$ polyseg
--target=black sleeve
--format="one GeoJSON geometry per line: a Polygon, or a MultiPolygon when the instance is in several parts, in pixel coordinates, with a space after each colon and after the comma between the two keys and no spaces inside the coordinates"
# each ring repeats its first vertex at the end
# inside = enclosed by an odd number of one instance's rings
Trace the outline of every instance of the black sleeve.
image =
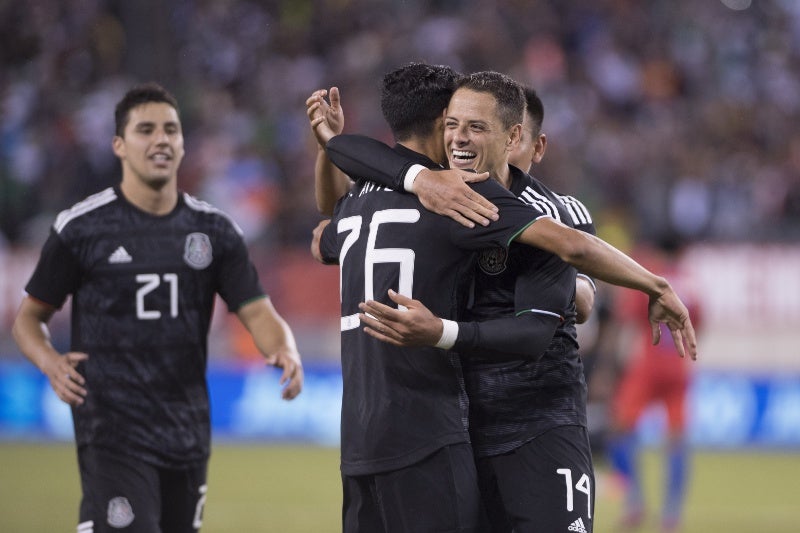
{"type": "Polygon", "coordinates": [[[478,322],[467,323],[459,322],[459,332],[454,348],[462,353],[484,356],[520,355],[537,360],[549,345],[556,330],[564,318],[575,292],[575,270],[553,255],[537,250],[523,249],[525,260],[525,269],[520,271],[515,279],[514,294],[515,315],[478,322]]]}
{"type": "Polygon", "coordinates": [[[320,250],[324,263],[328,265],[337,265],[339,262],[339,249],[337,239],[336,225],[338,224],[338,218],[334,217],[331,222],[323,230],[320,240],[320,250]]]}
{"type": "Polygon", "coordinates": [[[343,134],[335,136],[329,140],[326,146],[326,151],[329,158],[335,165],[354,180],[364,179],[373,181],[397,191],[403,191],[403,180],[408,169],[413,165],[412,161],[394,151],[391,147],[379,141],[362,135],[343,134]]]}
{"type": "Polygon", "coordinates": [[[550,315],[530,313],[524,313],[518,316],[512,316],[478,322],[458,322],[459,331],[457,340],[453,348],[463,355],[478,355],[482,357],[502,357],[506,358],[510,355],[522,356],[528,359],[539,359],[550,344],[556,329],[560,322],[560,318],[550,315]]]}
{"type": "Polygon", "coordinates": [[[81,266],[73,254],[55,231],[51,230],[50,234],[42,249],[40,257],[32,276],[25,288],[27,294],[56,308],[61,308],[67,297],[75,291],[79,286],[82,274],[81,266]]]}
{"type": "Polygon", "coordinates": [[[266,295],[261,283],[257,270],[250,257],[248,249],[242,237],[230,223],[225,223],[223,232],[220,236],[220,240],[224,243],[225,251],[221,258],[218,280],[218,293],[227,305],[230,312],[236,312],[245,304],[266,295]]]}

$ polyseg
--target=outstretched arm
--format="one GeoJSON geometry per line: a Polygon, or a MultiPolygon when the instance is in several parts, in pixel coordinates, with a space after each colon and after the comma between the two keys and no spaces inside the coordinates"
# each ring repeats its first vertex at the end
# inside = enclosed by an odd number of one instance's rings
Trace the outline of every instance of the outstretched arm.
{"type": "Polygon", "coordinates": [[[581,272],[612,284],[642,291],[650,297],[649,314],[653,343],[657,344],[660,340],[660,323],[666,324],[670,331],[681,358],[686,355],[687,349],[692,359],[696,359],[697,355],[696,335],[687,309],[667,280],[652,273],[628,256],[604,241],[587,233],[572,229],[550,218],[541,218],[526,228],[517,238],[518,242],[537,247],[555,254],[581,272]]]}
{"type": "Polygon", "coordinates": [[[47,324],[55,312],[55,308],[31,297],[24,297],[14,322],[12,330],[13,336],[22,353],[47,377],[53,390],[61,400],[76,407],[82,404],[87,393],[84,377],[76,370],[77,365],[89,357],[86,353],[78,352],[59,353],[52,345],[47,324]]]}
{"type": "Polygon", "coordinates": [[[253,337],[256,346],[265,358],[267,364],[283,369],[280,384],[285,386],[282,392],[283,399],[290,400],[294,398],[301,392],[304,380],[304,373],[300,355],[298,352],[293,334],[287,323],[277,312],[268,298],[259,298],[241,307],[237,312],[237,316],[253,337]]]}

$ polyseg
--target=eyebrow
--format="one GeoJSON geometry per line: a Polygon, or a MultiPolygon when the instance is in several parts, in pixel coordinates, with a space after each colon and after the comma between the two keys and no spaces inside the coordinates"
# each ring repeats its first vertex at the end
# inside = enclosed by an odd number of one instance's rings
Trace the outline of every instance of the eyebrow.
{"type": "MultiPolygon", "coordinates": [[[[152,121],[142,121],[134,124],[134,128],[145,127],[152,127],[156,126],[156,122],[152,121]]],[[[164,126],[173,126],[178,127],[180,122],[169,120],[171,121],[164,122],[164,126]]]]}

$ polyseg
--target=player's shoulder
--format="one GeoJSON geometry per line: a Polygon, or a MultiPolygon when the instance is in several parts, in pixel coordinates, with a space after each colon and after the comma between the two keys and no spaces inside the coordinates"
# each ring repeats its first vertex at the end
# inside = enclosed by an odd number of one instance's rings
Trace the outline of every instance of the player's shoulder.
{"type": "Polygon", "coordinates": [[[78,202],[72,206],[60,212],[56,217],[53,227],[56,233],[61,234],[68,226],[73,227],[77,224],[85,222],[90,223],[100,212],[104,207],[114,203],[119,197],[118,193],[112,186],[97,193],[91,195],[78,202]]]}
{"type": "Polygon", "coordinates": [[[564,206],[572,219],[573,224],[577,227],[582,226],[589,226],[593,227],[594,223],[590,211],[582,201],[571,195],[560,194],[556,193],[556,195],[559,200],[564,206]]]}
{"type": "Polygon", "coordinates": [[[487,199],[498,198],[516,198],[512,193],[493,178],[490,178],[480,182],[470,183],[468,185],[487,199]]]}
{"type": "Polygon", "coordinates": [[[186,192],[181,193],[184,204],[189,211],[203,218],[207,218],[211,221],[230,226],[238,235],[243,235],[243,231],[233,218],[228,213],[206,201],[197,198],[186,192]]]}

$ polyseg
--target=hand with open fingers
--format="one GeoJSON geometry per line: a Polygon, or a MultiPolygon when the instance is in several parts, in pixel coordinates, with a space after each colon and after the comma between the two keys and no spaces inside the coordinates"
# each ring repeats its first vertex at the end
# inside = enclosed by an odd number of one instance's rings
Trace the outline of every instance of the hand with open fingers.
{"type": "Polygon", "coordinates": [[[51,359],[51,361],[43,371],[47,376],[51,386],[59,398],[66,403],[73,406],[78,406],[82,405],[87,394],[84,377],[75,369],[79,363],[88,359],[88,354],[80,352],[69,352],[51,359]]]}
{"type": "Polygon", "coordinates": [[[307,112],[311,127],[321,148],[324,148],[328,140],[332,137],[341,133],[344,128],[344,115],[341,106],[339,91],[337,87],[332,87],[329,91],[322,89],[316,91],[306,100],[307,112]],[[330,99],[330,104],[325,98],[327,95],[330,99]]]}
{"type": "Polygon", "coordinates": [[[424,170],[419,173],[414,181],[413,190],[425,208],[440,215],[448,216],[466,227],[474,227],[475,223],[487,226],[490,222],[498,219],[497,208],[490,202],[466,184],[466,180],[477,181],[482,181],[489,178],[489,172],[477,174],[458,169],[437,171],[424,170]]]}
{"type": "Polygon", "coordinates": [[[651,325],[653,345],[660,343],[661,333],[660,324],[666,324],[671,334],[680,357],[686,357],[687,351],[693,361],[697,359],[697,344],[695,331],[687,308],[671,287],[658,297],[651,297],[649,305],[649,320],[651,325]]]}
{"type": "Polygon", "coordinates": [[[380,340],[399,346],[435,346],[441,337],[443,328],[441,319],[437,317],[427,308],[421,302],[389,290],[389,298],[401,307],[397,309],[372,300],[358,304],[362,312],[358,316],[365,325],[364,332],[380,340]]]}

